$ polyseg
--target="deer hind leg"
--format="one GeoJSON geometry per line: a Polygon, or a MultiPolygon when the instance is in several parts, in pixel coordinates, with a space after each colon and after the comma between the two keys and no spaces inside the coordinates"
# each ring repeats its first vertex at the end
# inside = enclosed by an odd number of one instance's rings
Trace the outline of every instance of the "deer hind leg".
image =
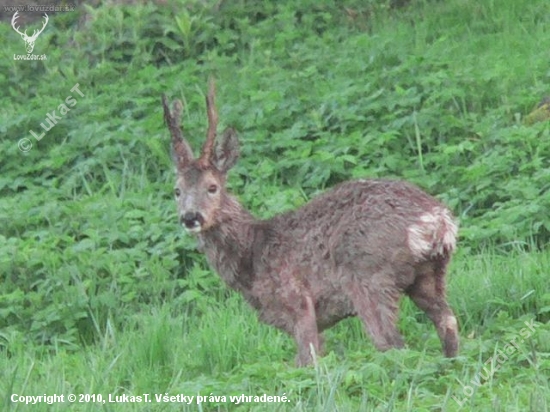
{"type": "Polygon", "coordinates": [[[296,359],[297,366],[303,366],[311,364],[313,361],[315,356],[321,355],[322,349],[322,339],[318,331],[315,309],[313,301],[310,296],[305,296],[303,301],[302,310],[294,326],[293,335],[298,347],[298,353],[296,359]]]}
{"type": "Polygon", "coordinates": [[[446,357],[455,357],[458,352],[459,344],[458,327],[456,318],[453,313],[446,300],[445,283],[445,274],[448,261],[447,259],[435,261],[427,262],[419,269],[417,277],[412,285],[407,289],[407,293],[417,306],[426,313],[435,325],[438,335],[442,343],[443,352],[446,357]]]}
{"type": "Polygon", "coordinates": [[[384,281],[387,277],[381,273],[380,276],[376,275],[369,279],[369,283],[366,284],[364,278],[362,281],[358,279],[348,283],[347,291],[358,315],[362,320],[367,331],[377,349],[384,351],[393,348],[400,348],[404,346],[403,339],[397,328],[397,324],[400,294],[395,286],[384,281]]]}

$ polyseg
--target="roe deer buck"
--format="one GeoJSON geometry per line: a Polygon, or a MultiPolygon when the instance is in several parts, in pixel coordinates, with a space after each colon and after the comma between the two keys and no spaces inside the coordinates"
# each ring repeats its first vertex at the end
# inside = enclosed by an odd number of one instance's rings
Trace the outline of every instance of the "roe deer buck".
{"type": "Polygon", "coordinates": [[[312,363],[314,354],[322,352],[322,339],[319,333],[346,317],[359,315],[378,350],[404,346],[396,325],[400,295],[405,293],[425,312],[435,325],[446,357],[456,356],[459,343],[457,321],[445,298],[445,272],[456,243],[457,227],[450,211],[438,201],[410,183],[388,180],[356,180],[343,183],[315,198],[301,208],[264,220],[256,220],[225,188],[227,171],[237,162],[239,154],[237,135],[233,129],[227,129],[216,143],[217,116],[214,85],[212,80],[206,100],[208,123],[207,136],[199,158],[195,160],[190,146],[182,135],[180,122],[182,103],[176,99],[171,110],[164,95],[162,99],[165,121],[171,133],[173,154],[177,175],[175,194],[180,222],[183,227],[197,236],[200,247],[211,265],[229,286],[243,294],[247,302],[258,311],[260,320],[283,330],[295,338],[298,348],[297,365],[312,363]]]}

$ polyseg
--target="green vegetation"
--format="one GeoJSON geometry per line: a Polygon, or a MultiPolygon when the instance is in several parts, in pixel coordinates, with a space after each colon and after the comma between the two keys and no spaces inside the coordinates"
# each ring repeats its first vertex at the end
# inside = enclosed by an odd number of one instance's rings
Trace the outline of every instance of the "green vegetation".
{"type": "Polygon", "coordinates": [[[391,8],[391,1],[376,0],[336,2],[312,0],[267,2],[190,0],[176,4],[82,6],[78,12],[57,14],[38,38],[33,53],[48,55],[45,61],[13,60],[25,51],[24,43],[7,22],[0,25],[4,53],[0,61],[0,292],[0,410],[34,411],[219,411],[550,411],[550,295],[547,270],[550,266],[550,123],[524,120],[549,91],[550,3],[546,0],[412,0],[406,7],[391,8]],[[461,323],[462,355],[454,360],[443,359],[433,325],[407,300],[403,301],[400,325],[409,349],[376,353],[356,318],[347,320],[326,333],[327,355],[312,368],[295,369],[292,339],[260,323],[238,295],[227,290],[176,223],[168,132],[162,122],[161,93],[184,101],[184,132],[194,147],[199,147],[205,135],[204,95],[209,74],[216,76],[221,127],[232,125],[240,132],[243,155],[230,176],[229,187],[260,218],[300,206],[315,194],[343,180],[358,177],[396,177],[413,181],[448,204],[461,220],[461,243],[449,275],[449,299],[461,323]],[[151,395],[152,403],[82,403],[27,406],[9,401],[13,393],[28,395],[58,394],[151,395]],[[200,404],[156,403],[153,395],[226,396],[228,401],[207,401],[200,404]],[[229,395],[286,395],[288,403],[231,403],[229,395]],[[17,145],[21,138],[34,146],[24,154],[17,145]],[[57,123],[47,132],[40,126],[49,120],[57,123]]]}

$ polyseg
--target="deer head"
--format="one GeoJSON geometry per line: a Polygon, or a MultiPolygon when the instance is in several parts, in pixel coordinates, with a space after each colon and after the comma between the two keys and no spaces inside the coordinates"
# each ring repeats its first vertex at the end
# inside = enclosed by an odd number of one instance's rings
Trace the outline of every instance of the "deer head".
{"type": "Polygon", "coordinates": [[[21,35],[26,45],[26,49],[29,54],[33,51],[36,40],[39,34],[43,31],[47,24],[49,19],[47,14],[45,12],[45,20],[43,24],[42,28],[37,31],[36,28],[33,32],[32,36],[28,36],[25,29],[24,33],[21,32],[18,27],[15,26],[18,15],[17,10],[13,16],[11,24],[13,28],[17,33],[21,35]]]}
{"type": "Polygon", "coordinates": [[[214,82],[211,78],[206,101],[208,123],[207,136],[199,157],[195,160],[191,147],[182,134],[180,119],[183,105],[179,100],[174,101],[171,111],[168,105],[166,95],[161,96],[164,110],[164,118],[172,137],[172,152],[177,177],[174,192],[178,208],[180,222],[185,229],[191,232],[196,233],[207,230],[220,222],[221,217],[220,212],[227,195],[225,188],[226,176],[228,171],[237,161],[239,154],[238,140],[236,132],[230,128],[226,129],[220,138],[216,139],[218,117],[215,105],[215,87],[214,82]]]}

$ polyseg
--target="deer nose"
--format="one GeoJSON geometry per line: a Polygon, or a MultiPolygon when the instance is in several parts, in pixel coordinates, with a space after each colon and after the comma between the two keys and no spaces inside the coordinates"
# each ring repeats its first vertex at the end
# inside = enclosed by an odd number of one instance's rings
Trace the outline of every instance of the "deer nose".
{"type": "Polygon", "coordinates": [[[186,227],[188,229],[192,229],[199,228],[204,223],[204,219],[200,213],[196,212],[186,212],[185,214],[180,216],[180,223],[186,227]]]}

